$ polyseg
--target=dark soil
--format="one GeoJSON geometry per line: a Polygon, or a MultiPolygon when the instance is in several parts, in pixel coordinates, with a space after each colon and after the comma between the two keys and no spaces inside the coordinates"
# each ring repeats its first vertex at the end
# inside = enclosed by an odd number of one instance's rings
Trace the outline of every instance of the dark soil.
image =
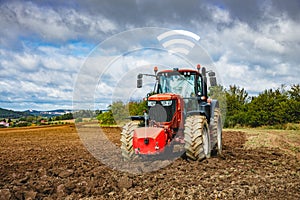
{"type": "MultiPolygon", "coordinates": [[[[155,172],[138,174],[138,175],[112,170],[93,157],[85,148],[78,135],[74,125],[58,126],[35,128],[0,129],[0,199],[137,199],[300,199],[300,161],[294,156],[289,155],[278,149],[265,148],[251,149],[245,149],[246,134],[242,132],[223,132],[223,156],[214,157],[200,162],[192,162],[179,158],[166,167],[155,172]]],[[[103,129],[114,144],[119,144],[120,128],[107,128],[103,129]]]]}

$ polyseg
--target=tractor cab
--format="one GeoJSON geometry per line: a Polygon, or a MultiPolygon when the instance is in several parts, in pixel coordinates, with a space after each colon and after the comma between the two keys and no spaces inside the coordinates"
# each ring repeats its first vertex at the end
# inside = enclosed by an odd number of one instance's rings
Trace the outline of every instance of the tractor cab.
{"type": "Polygon", "coordinates": [[[207,78],[206,74],[208,73],[211,85],[212,86],[217,85],[216,80],[215,73],[211,71],[206,72],[206,68],[202,67],[198,63],[197,70],[187,69],[181,69],[175,68],[172,70],[164,70],[157,73],[158,69],[157,67],[154,67],[155,74],[138,74],[137,81],[137,88],[141,88],[143,84],[143,79],[142,81],[143,76],[149,76],[156,77],[156,81],[154,89],[154,94],[164,94],[169,93],[181,95],[180,96],[185,99],[194,98],[200,98],[200,100],[207,100],[208,95],[207,94],[207,78]],[[201,73],[199,72],[201,68],[201,73]]]}
{"type": "Polygon", "coordinates": [[[162,71],[157,74],[157,82],[154,90],[157,94],[164,93],[170,93],[179,94],[181,97],[186,98],[195,97],[199,97],[201,96],[203,91],[202,88],[202,78],[198,71],[194,70],[184,69],[179,70],[176,68],[173,70],[168,70],[162,71]]]}
{"type": "MultiPolygon", "coordinates": [[[[156,81],[155,86],[153,91],[155,95],[152,95],[147,98],[148,103],[149,113],[150,119],[161,122],[169,122],[177,117],[176,112],[180,110],[182,117],[186,116],[188,112],[198,111],[200,109],[206,112],[206,115],[209,117],[207,101],[208,100],[207,87],[207,78],[206,74],[208,73],[210,80],[211,85],[215,85],[216,83],[215,73],[211,71],[207,72],[205,68],[197,64],[197,70],[189,69],[181,69],[175,68],[172,70],[164,70],[157,73],[158,70],[156,66],[154,69],[155,75],[145,74],[139,74],[137,81],[137,87],[140,88],[142,87],[142,79],[143,75],[156,77],[156,81]],[[181,108],[177,107],[181,105],[181,108]],[[161,110],[161,112],[157,111],[161,110]],[[159,107],[160,109],[156,108],[159,107]]],[[[180,125],[176,123],[171,124],[178,126],[180,125]]]]}

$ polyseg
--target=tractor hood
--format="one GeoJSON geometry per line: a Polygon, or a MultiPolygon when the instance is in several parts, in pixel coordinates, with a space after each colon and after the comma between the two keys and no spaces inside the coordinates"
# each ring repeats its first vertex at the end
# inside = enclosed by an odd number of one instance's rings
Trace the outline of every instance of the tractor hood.
{"type": "Polygon", "coordinates": [[[149,97],[148,100],[151,100],[149,101],[154,100],[158,101],[163,100],[171,100],[180,98],[180,96],[176,94],[172,93],[165,93],[161,94],[156,94],[149,97]]]}
{"type": "Polygon", "coordinates": [[[147,155],[151,154],[155,154],[159,153],[163,151],[166,144],[166,138],[167,140],[166,134],[163,128],[151,127],[142,127],[134,130],[133,141],[133,147],[135,151],[136,154],[147,154],[147,155]]]}

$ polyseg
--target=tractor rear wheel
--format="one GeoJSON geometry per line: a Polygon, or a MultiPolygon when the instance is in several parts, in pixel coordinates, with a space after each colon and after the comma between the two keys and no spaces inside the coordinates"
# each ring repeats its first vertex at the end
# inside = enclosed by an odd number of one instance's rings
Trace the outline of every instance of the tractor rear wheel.
{"type": "Polygon", "coordinates": [[[129,122],[123,126],[123,129],[121,133],[121,140],[120,138],[121,143],[121,147],[122,155],[125,160],[130,160],[134,156],[133,141],[133,135],[134,131],[138,126],[138,124],[131,122],[129,122]]]}
{"type": "Polygon", "coordinates": [[[186,118],[184,134],[185,146],[186,154],[187,158],[191,159],[192,160],[199,160],[199,161],[210,157],[211,150],[210,145],[209,133],[207,120],[205,116],[194,115],[186,118]]]}

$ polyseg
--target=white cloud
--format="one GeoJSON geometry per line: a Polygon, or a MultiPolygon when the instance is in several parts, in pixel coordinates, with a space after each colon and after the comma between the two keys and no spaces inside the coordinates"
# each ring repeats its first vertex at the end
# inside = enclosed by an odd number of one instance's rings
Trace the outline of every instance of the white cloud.
{"type": "Polygon", "coordinates": [[[16,60],[16,65],[19,66],[20,69],[26,71],[31,71],[36,69],[39,64],[39,58],[38,56],[26,53],[25,53],[22,55],[18,54],[14,56],[15,62],[16,60]]]}
{"type": "MultiPolygon", "coordinates": [[[[276,88],[283,84],[295,84],[299,83],[300,70],[298,66],[299,62],[300,42],[299,34],[300,28],[300,23],[294,21],[286,17],[271,20],[261,21],[259,28],[255,29],[244,22],[237,20],[232,20],[231,26],[224,27],[220,30],[213,23],[212,25],[206,24],[202,30],[208,31],[207,37],[202,37],[202,43],[204,47],[212,56],[219,73],[221,75],[226,87],[235,84],[245,88],[246,90],[250,90],[252,94],[255,94],[269,88],[276,88]]],[[[198,27],[201,32],[200,28],[202,24],[199,24],[198,27]]]]}
{"type": "MultiPolygon", "coordinates": [[[[100,101],[98,105],[106,105],[110,103],[112,93],[116,99],[125,96],[141,96],[142,92],[135,89],[136,73],[149,66],[148,72],[153,74],[153,65],[173,67],[185,67],[186,63],[164,54],[137,55],[129,50],[142,48],[139,42],[146,44],[150,36],[135,32],[122,40],[117,40],[112,44],[106,44],[107,50],[98,53],[103,53],[101,59],[91,53],[89,59],[85,59],[91,49],[98,43],[117,32],[121,32],[125,28],[133,28],[147,25],[192,31],[201,37],[199,43],[211,56],[225,86],[236,84],[250,91],[254,94],[269,88],[278,87],[282,84],[292,84],[299,83],[300,70],[298,66],[300,62],[300,23],[285,12],[274,12],[273,5],[266,2],[257,10],[255,18],[243,13],[213,4],[202,5],[192,4],[198,8],[188,8],[190,12],[186,12],[187,5],[183,3],[178,4],[174,3],[169,9],[170,16],[164,14],[160,15],[158,10],[147,10],[140,1],[137,7],[142,10],[134,10],[134,6],[128,7],[128,14],[109,12],[114,10],[112,5],[98,3],[95,8],[77,8],[73,4],[47,5],[42,3],[8,1],[0,4],[0,67],[1,71],[0,79],[1,108],[5,101],[16,107],[24,107],[29,106],[39,108],[43,105],[49,108],[56,106],[62,108],[71,104],[72,92],[77,75],[83,73],[78,87],[79,95],[83,96],[91,90],[96,99],[100,101]],[[110,67],[106,68],[112,57],[125,52],[129,53],[123,61],[112,62],[110,67]],[[104,71],[106,75],[100,83],[96,82],[104,71]],[[79,68],[83,65],[89,66],[87,70],[79,68]],[[238,18],[235,13],[241,13],[238,18]]],[[[197,62],[207,64],[207,60],[200,55],[197,62]]],[[[145,81],[145,89],[150,87],[153,81],[145,81]]]]}
{"type": "MultiPolygon", "coordinates": [[[[47,102],[51,101],[59,103],[64,101],[69,102],[68,108],[71,108],[71,104],[73,92],[73,88],[77,73],[78,72],[83,61],[83,56],[69,55],[70,46],[56,47],[44,47],[40,46],[35,52],[26,47],[24,52],[19,53],[2,49],[0,51],[0,62],[1,72],[0,76],[2,80],[0,85],[1,103],[8,102],[12,105],[14,102],[31,101],[37,103],[47,102]],[[10,95],[2,95],[8,93],[10,95]]],[[[44,108],[45,109],[52,109],[52,107],[44,108]]],[[[15,105],[17,107],[21,106],[21,104],[15,105]]],[[[74,48],[75,43],[70,47],[74,48]]],[[[79,44],[78,48],[81,48],[79,44]]]]}
{"type": "Polygon", "coordinates": [[[264,37],[259,37],[261,38],[257,38],[254,42],[254,47],[257,48],[258,48],[264,51],[269,51],[277,53],[283,53],[285,49],[284,50],[284,46],[272,39],[264,37]]]}
{"type": "Polygon", "coordinates": [[[231,19],[230,14],[227,10],[223,9],[220,8],[215,6],[209,5],[208,4],[207,8],[211,14],[211,16],[214,22],[217,23],[223,23],[227,24],[232,22],[232,17],[231,19]]]}

